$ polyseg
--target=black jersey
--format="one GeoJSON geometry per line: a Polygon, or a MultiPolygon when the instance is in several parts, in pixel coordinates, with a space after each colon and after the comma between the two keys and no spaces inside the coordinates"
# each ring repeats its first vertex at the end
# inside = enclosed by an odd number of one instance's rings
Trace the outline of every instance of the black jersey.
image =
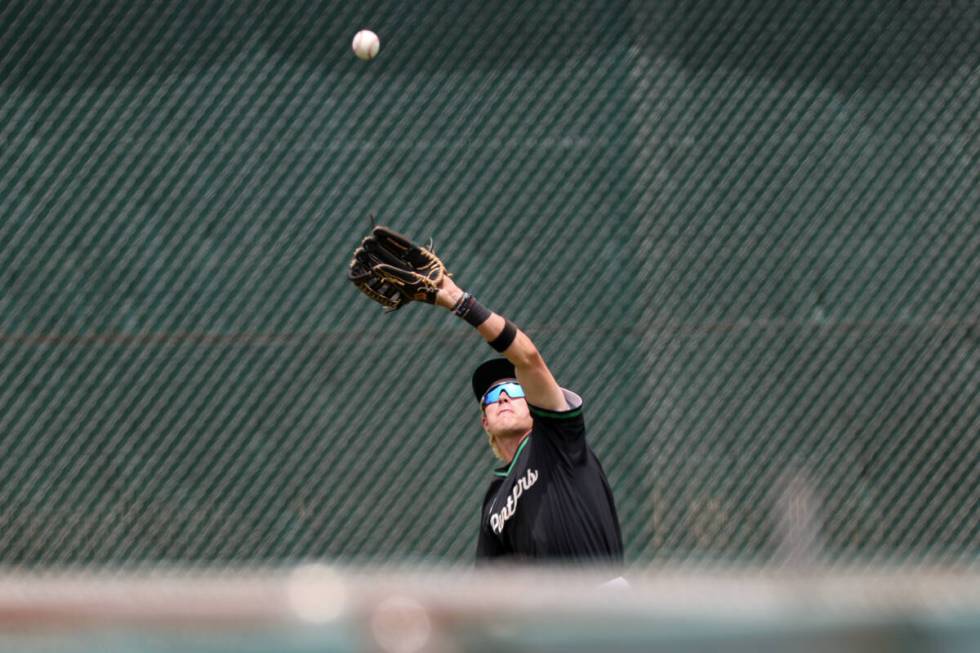
{"type": "Polygon", "coordinates": [[[477,553],[480,562],[496,559],[523,561],[619,563],[623,558],[620,526],[612,493],[601,464],[587,443],[581,398],[564,389],[569,409],[561,412],[548,411],[530,406],[533,423],[532,431],[521,443],[510,464],[495,470],[495,477],[484,498],[477,553]]]}

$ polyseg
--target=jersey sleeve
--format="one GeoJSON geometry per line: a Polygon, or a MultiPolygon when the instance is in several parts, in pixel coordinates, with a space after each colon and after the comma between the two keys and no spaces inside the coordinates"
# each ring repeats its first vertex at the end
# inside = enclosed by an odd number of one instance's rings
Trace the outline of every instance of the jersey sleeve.
{"type": "Polygon", "coordinates": [[[567,406],[565,411],[550,411],[529,404],[529,408],[533,421],[533,433],[542,436],[563,453],[569,463],[574,464],[584,463],[586,458],[586,432],[582,406],[582,399],[577,394],[563,388],[567,406]]]}

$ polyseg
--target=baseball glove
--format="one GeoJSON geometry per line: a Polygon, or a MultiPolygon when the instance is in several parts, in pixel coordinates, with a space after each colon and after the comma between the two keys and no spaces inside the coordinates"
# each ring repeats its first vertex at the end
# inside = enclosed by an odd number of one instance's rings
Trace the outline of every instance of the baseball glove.
{"type": "Polygon", "coordinates": [[[348,278],[359,290],[384,307],[386,311],[394,311],[413,301],[421,301],[434,304],[441,283],[444,277],[449,275],[442,261],[435,254],[430,247],[419,246],[404,236],[384,226],[376,226],[355,251],[348,270],[348,278]]]}

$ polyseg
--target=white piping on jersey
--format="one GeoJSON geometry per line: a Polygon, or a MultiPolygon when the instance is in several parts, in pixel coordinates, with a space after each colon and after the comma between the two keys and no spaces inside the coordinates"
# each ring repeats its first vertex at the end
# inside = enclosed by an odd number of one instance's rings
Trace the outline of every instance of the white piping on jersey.
{"type": "Polygon", "coordinates": [[[530,488],[535,483],[538,478],[538,471],[529,469],[524,477],[517,479],[508,497],[506,505],[497,513],[491,515],[490,520],[490,524],[493,531],[498,534],[502,533],[506,521],[512,517],[516,511],[518,501],[522,494],[530,488]]]}

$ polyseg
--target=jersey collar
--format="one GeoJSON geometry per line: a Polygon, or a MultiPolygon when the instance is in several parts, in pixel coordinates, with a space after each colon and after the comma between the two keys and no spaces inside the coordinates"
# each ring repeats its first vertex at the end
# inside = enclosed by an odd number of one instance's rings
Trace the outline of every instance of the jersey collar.
{"type": "Polygon", "coordinates": [[[498,477],[507,477],[510,473],[517,461],[521,453],[530,439],[530,433],[523,438],[523,439],[509,465],[505,465],[497,468],[494,471],[494,475],[498,477]]]}

